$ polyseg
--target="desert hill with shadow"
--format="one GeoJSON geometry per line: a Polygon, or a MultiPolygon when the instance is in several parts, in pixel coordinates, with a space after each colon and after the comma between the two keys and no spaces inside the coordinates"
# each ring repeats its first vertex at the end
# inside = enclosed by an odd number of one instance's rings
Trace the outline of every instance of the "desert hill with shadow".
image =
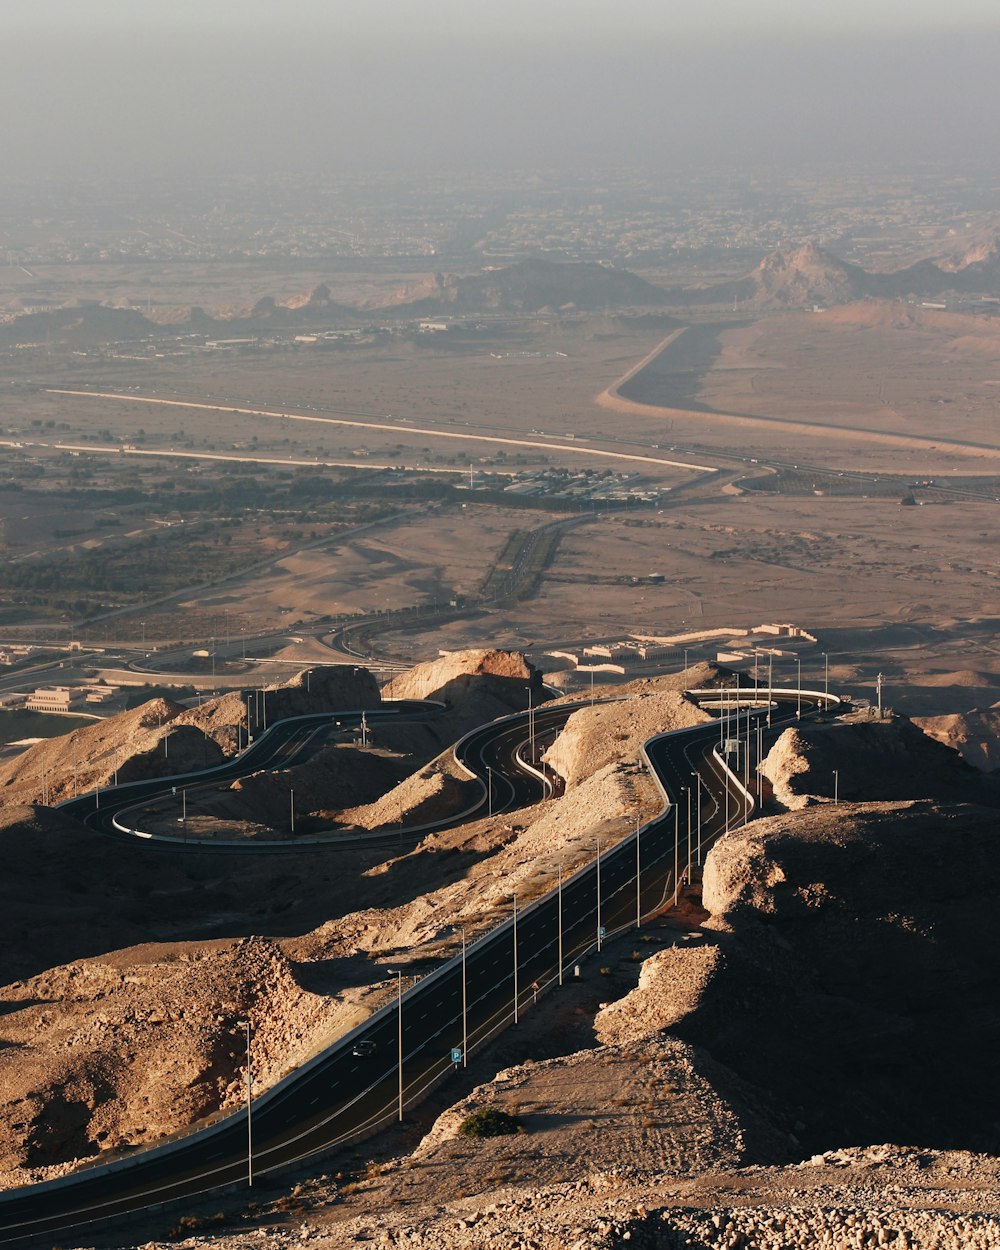
{"type": "MultiPolygon", "coordinates": [[[[987,778],[901,718],[880,722],[858,719],[789,729],[772,749],[773,812],[721,838],[679,906],[614,939],[561,988],[554,988],[401,1126],[328,1160],[317,1179],[289,1178],[261,1190],[253,1210],[239,1196],[207,1198],[190,1219],[229,1214],[196,1244],[239,1250],[262,1234],[277,1244],[473,1247],[774,1246],[816,1244],[961,1246],[1000,1238],[1000,1132],[993,1058],[1000,1040],[995,912],[1000,883],[996,810],[987,778]],[[516,1117],[522,1132],[480,1140],[458,1132],[468,1115],[493,1107],[516,1117]],[[828,795],[830,768],[851,776],[850,802],[828,795]],[[797,799],[781,810],[782,786],[797,799]]],[[[385,966],[426,970],[455,949],[456,925],[476,933],[506,915],[512,889],[523,899],[552,885],[557,868],[592,858],[595,830],[607,845],[660,805],[637,755],[645,736],[701,720],[673,677],[614,688],[621,701],[580,707],[547,752],[568,783],[564,797],[422,838],[415,845],[321,859],[294,853],[274,861],[151,854],[84,832],[56,811],[9,807],[4,832],[10,867],[0,904],[20,942],[5,947],[0,1034],[1,1145],[9,1184],[61,1171],[77,1158],[156,1136],[239,1100],[240,1046],[232,1022],[249,1017],[261,1038],[259,1079],[265,1083],[360,1019],[392,993],[385,966]]],[[[399,682],[400,691],[475,692],[515,707],[532,674],[513,653],[470,652],[399,682]]],[[[162,1222],[137,1223],[133,1242],[158,1246],[162,1222]]],[[[699,671],[697,684],[726,677],[699,671]]],[[[119,1247],[134,1234],[109,1232],[119,1247]]]]}

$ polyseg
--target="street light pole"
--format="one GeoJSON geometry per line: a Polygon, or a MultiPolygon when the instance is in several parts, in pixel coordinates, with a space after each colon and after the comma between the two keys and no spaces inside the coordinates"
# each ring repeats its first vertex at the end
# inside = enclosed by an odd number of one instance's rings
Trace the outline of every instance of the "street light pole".
{"type": "Polygon", "coordinates": [[[246,1099],[247,1121],[247,1172],[248,1188],[253,1186],[253,1149],[252,1126],[252,1083],[251,1060],[251,1028],[249,1020],[241,1020],[236,1022],[237,1026],[245,1029],[246,1053],[246,1099]]]}
{"type": "Polygon", "coordinates": [[[829,707],[829,657],[827,653],[824,653],[824,694],[826,711],[829,707]]]}
{"type": "Polygon", "coordinates": [[[599,953],[602,949],[601,914],[601,850],[600,841],[598,838],[597,845],[596,874],[597,902],[596,912],[597,928],[597,949],[599,953]]]}
{"type": "Polygon", "coordinates": [[[674,899],[673,904],[676,908],[678,902],[679,884],[679,808],[676,802],[674,803],[675,829],[674,877],[674,899]]]}
{"type": "Polygon", "coordinates": [[[517,1024],[519,1019],[519,1012],[518,955],[517,930],[517,898],[516,893],[513,897],[513,978],[514,1000],[514,1023],[517,1024]]]}
{"type": "Polygon", "coordinates": [[[834,804],[839,806],[839,770],[833,770],[834,784],[834,804]]]}
{"type": "Polygon", "coordinates": [[[563,867],[561,860],[559,866],[557,901],[558,925],[558,982],[561,987],[564,979],[563,959],[563,908],[562,889],[563,867]]]}
{"type": "Polygon", "coordinates": [[[493,812],[493,802],[492,779],[492,768],[487,765],[488,781],[488,816],[492,818],[493,812]]]}
{"type": "Polygon", "coordinates": [[[295,814],[294,793],[294,789],[290,789],[290,831],[293,835],[295,832],[295,814]]]}
{"type": "Polygon", "coordinates": [[[797,671],[797,718],[801,718],[801,658],[796,655],[797,671]]]}
{"type": "Polygon", "coordinates": [[[402,1007],[402,970],[396,970],[397,980],[397,1015],[398,1019],[397,1038],[398,1078],[398,1121],[403,1121],[404,1097],[403,1056],[403,1030],[402,1007]]]}
{"type": "Polygon", "coordinates": [[[636,925],[637,929],[641,927],[641,870],[640,847],[640,816],[637,812],[636,819],[636,925]]]}
{"type": "Polygon", "coordinates": [[[700,775],[697,771],[694,775],[696,779],[697,807],[696,819],[697,837],[697,863],[700,868],[702,861],[701,845],[702,825],[702,808],[701,791],[702,785],[700,775]]]}
{"type": "Polygon", "coordinates": [[[467,983],[466,974],[467,966],[466,957],[467,953],[466,930],[462,926],[462,1010],[463,1032],[463,1068],[467,1066],[468,1040],[467,1017],[467,983]]]}

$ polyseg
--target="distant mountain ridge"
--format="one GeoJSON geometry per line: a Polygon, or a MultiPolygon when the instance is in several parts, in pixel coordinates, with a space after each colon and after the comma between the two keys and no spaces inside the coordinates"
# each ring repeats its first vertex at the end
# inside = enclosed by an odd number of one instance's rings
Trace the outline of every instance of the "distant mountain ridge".
{"type": "Polygon", "coordinates": [[[1000,235],[993,234],[958,252],[931,259],[926,258],[902,269],[888,272],[870,271],[841,259],[814,241],[775,250],[762,261],[752,273],[741,279],[698,288],[673,288],[666,293],[670,304],[713,304],[734,301],[764,309],[841,304],[864,298],[894,299],[903,298],[935,298],[947,293],[1000,295],[1000,235]]]}
{"type": "Polygon", "coordinates": [[[249,308],[212,313],[201,307],[160,310],[160,316],[145,315],[136,307],[113,307],[93,301],[12,316],[0,326],[0,346],[61,341],[80,347],[160,335],[167,329],[230,337],[251,336],[316,326],[333,327],[386,318],[463,316],[489,312],[522,315],[733,304],[761,310],[846,304],[861,299],[936,299],[949,293],[1000,297],[1000,233],[993,230],[966,241],[954,249],[891,272],[870,271],[841,259],[813,240],[775,250],[743,278],[697,287],[661,287],[627,270],[590,262],[556,262],[535,258],[465,276],[437,273],[401,289],[384,302],[355,306],[336,302],[326,284],[284,300],[266,295],[249,308]]]}
{"type": "Polygon", "coordinates": [[[325,326],[347,325],[383,317],[452,315],[497,312],[513,314],[612,311],[624,308],[661,306],[667,297],[665,290],[630,272],[595,263],[554,262],[532,259],[469,276],[435,274],[421,283],[403,288],[383,304],[355,307],[334,302],[329,287],[322,283],[307,295],[281,301],[266,295],[249,308],[221,316],[197,306],[171,312],[165,317],[146,316],[136,308],[117,308],[89,301],[57,309],[20,314],[0,325],[0,344],[43,343],[54,338],[83,346],[114,340],[134,339],[163,333],[167,329],[232,337],[314,326],[319,316],[325,326]]]}
{"type": "Polygon", "coordinates": [[[404,288],[379,310],[410,311],[415,313],[497,311],[527,313],[549,311],[600,311],[635,306],[656,306],[664,303],[667,294],[663,289],[628,271],[594,263],[569,263],[530,259],[467,277],[437,274],[422,283],[404,288]]]}

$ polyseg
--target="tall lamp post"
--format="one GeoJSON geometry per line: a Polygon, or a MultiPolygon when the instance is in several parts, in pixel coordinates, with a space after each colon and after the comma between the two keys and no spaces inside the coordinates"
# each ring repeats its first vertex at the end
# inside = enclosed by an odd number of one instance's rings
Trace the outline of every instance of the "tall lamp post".
{"type": "Polygon", "coordinates": [[[253,1149],[252,1126],[252,1084],[251,1061],[251,1026],[249,1020],[241,1020],[236,1022],[237,1027],[245,1029],[246,1059],[246,1080],[247,1142],[247,1173],[248,1187],[252,1187],[253,1181],[253,1149]]]}
{"type": "Polygon", "coordinates": [[[598,838],[597,845],[596,872],[596,888],[597,892],[596,907],[597,935],[597,949],[599,953],[602,949],[602,945],[603,939],[601,921],[601,848],[600,841],[598,838]]]}
{"type": "Polygon", "coordinates": [[[519,1019],[519,994],[518,971],[518,949],[517,926],[517,898],[516,893],[513,897],[513,965],[514,1023],[517,1024],[519,1019]]]}
{"type": "Polygon", "coordinates": [[[463,1068],[467,1066],[468,1040],[467,1015],[467,978],[466,974],[467,964],[467,943],[465,926],[462,930],[462,1006],[463,1040],[462,1052],[463,1056],[463,1068]]]}
{"type": "Polygon", "coordinates": [[[676,908],[678,902],[679,886],[679,808],[676,802],[674,804],[675,843],[674,852],[674,897],[673,904],[676,908]]]}
{"type": "Polygon", "coordinates": [[[641,870],[640,847],[640,822],[641,818],[638,812],[636,815],[636,926],[638,930],[641,926],[641,870]]]}
{"type": "Polygon", "coordinates": [[[564,974],[563,945],[563,902],[562,893],[563,871],[563,864],[560,860],[559,869],[557,895],[558,937],[557,943],[558,947],[558,983],[562,987],[564,974]]]}
{"type": "Polygon", "coordinates": [[[397,1049],[398,1071],[398,1121],[403,1121],[404,1093],[403,1064],[403,1029],[402,1006],[402,970],[394,970],[397,977],[397,1049]]]}
{"type": "Polygon", "coordinates": [[[696,808],[696,815],[697,863],[700,868],[701,865],[701,836],[702,820],[701,797],[701,781],[700,774],[693,770],[691,775],[695,778],[697,799],[696,808]]]}

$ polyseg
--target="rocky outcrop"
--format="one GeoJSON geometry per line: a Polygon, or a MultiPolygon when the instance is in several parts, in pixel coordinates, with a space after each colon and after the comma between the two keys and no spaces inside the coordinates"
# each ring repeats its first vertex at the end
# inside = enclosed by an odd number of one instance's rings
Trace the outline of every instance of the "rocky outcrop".
{"type": "Polygon", "coordinates": [[[994,771],[1000,768],[1000,707],[995,706],[983,709],[975,708],[966,713],[943,716],[923,717],[914,717],[912,722],[931,737],[960,753],[967,763],[984,771],[994,771]]]}
{"type": "Polygon", "coordinates": [[[763,1090],[776,1091],[790,1130],[812,1150],[851,1140],[923,1140],[939,1146],[1000,1146],[990,1108],[1000,1093],[1000,1081],[988,1056],[1000,1043],[1000,1013],[991,988],[1000,974],[1000,955],[991,936],[1000,872],[995,814],[969,805],[938,806],[926,802],[814,808],[761,821],[725,836],[712,850],[705,865],[703,899],[725,958],[717,963],[695,1010],[676,1026],[679,1035],[710,1050],[714,1057],[763,1090]]]}
{"type": "Polygon", "coordinates": [[[884,720],[862,720],[824,725],[804,724],[785,730],[768,753],[761,770],[773,785],[774,800],[790,810],[837,797],[842,800],[866,801],[917,798],[960,799],[990,802],[1000,801],[1000,791],[994,789],[954,751],[929,736],[903,716],[884,720]]]}
{"type": "Polygon", "coordinates": [[[649,1038],[659,1032],[670,1028],[698,1009],[703,994],[724,955],[716,944],[705,944],[695,934],[696,944],[681,943],[661,951],[644,961],[636,989],[602,1009],[595,1018],[595,1033],[603,1044],[625,1044],[649,1038]]]}
{"type": "Polygon", "coordinates": [[[301,1058],[336,1018],[336,1003],[308,993],[298,983],[291,964],[272,941],[254,938],[175,951],[169,947],[141,947],[60,967],[4,988],[5,1008],[0,1027],[0,1169],[51,1164],[91,1155],[110,1147],[148,1142],[241,1100],[246,1056],[242,1019],[251,1023],[254,1084],[261,1090],[301,1058]]]}
{"type": "Polygon", "coordinates": [[[452,706],[466,702],[471,698],[493,701],[507,711],[520,710],[527,707],[527,692],[529,684],[537,691],[540,687],[540,676],[519,652],[486,649],[472,649],[446,653],[437,660],[421,664],[392,680],[383,690],[384,697],[395,699],[434,699],[452,706]]]}
{"type": "Polygon", "coordinates": [[[553,744],[542,757],[565,781],[568,790],[616,760],[639,760],[642,743],[659,733],[705,723],[712,718],[679,692],[668,690],[664,692],[650,692],[622,702],[596,703],[572,714],[553,744]]]}

